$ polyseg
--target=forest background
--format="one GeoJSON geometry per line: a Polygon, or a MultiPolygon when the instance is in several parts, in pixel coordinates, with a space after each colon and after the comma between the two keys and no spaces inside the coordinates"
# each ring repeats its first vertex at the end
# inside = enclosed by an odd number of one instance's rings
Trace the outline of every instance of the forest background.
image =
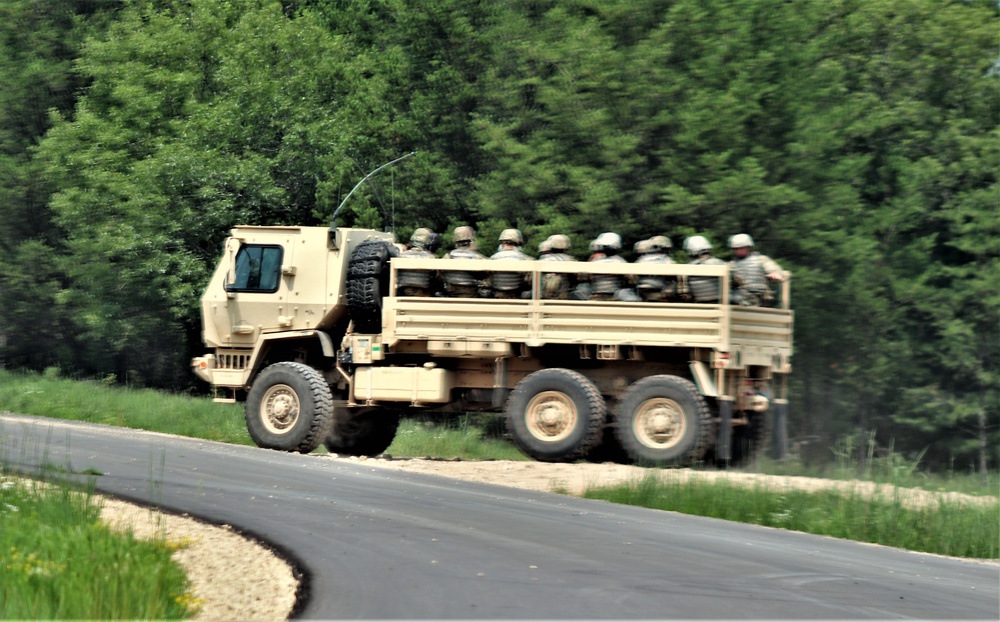
{"type": "Polygon", "coordinates": [[[506,226],[521,228],[530,250],[551,233],[568,233],[580,258],[596,233],[614,229],[630,244],[649,235],[707,235],[723,258],[728,235],[750,232],[760,250],[792,271],[796,331],[790,435],[889,448],[939,469],[986,470],[1000,461],[1000,215],[998,102],[1000,34],[997,3],[991,0],[169,0],[3,0],[0,7],[0,350],[5,366],[109,377],[130,385],[197,391],[187,360],[202,352],[198,300],[230,227],[239,224],[328,225],[335,207],[367,172],[412,150],[418,153],[363,185],[341,213],[340,225],[394,229],[404,240],[417,225],[448,233],[458,224],[475,225],[485,249],[506,226]]]}

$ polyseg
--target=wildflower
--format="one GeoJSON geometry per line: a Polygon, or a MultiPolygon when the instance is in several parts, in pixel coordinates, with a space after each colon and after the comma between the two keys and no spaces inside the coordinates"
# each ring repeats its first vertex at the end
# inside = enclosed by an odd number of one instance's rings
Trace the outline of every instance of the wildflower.
{"type": "Polygon", "coordinates": [[[191,592],[186,592],[182,594],[174,597],[175,602],[191,614],[195,613],[203,606],[204,600],[195,596],[191,592]]]}
{"type": "Polygon", "coordinates": [[[771,519],[774,524],[781,525],[788,523],[792,517],[792,514],[790,510],[785,510],[778,513],[771,513],[771,519]]]}
{"type": "Polygon", "coordinates": [[[195,541],[189,537],[183,537],[181,538],[169,538],[161,542],[160,546],[167,550],[174,552],[180,550],[189,548],[195,541]]]}

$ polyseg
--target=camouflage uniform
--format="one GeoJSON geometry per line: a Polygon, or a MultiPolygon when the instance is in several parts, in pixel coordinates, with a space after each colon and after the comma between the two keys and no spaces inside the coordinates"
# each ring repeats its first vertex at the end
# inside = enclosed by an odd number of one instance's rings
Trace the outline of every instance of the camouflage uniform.
{"type": "MultiPolygon", "coordinates": [[[[478,297],[480,276],[468,271],[443,271],[442,276],[445,287],[445,294],[450,297],[478,297]]],[[[447,254],[445,258],[458,259],[486,259],[483,255],[475,250],[474,231],[469,227],[465,226],[456,228],[454,237],[457,247],[447,254]]]]}
{"type": "MultiPolygon", "coordinates": [[[[676,293],[676,280],[668,277],[645,275],[639,277],[636,283],[636,289],[644,301],[663,301],[668,299],[676,293]]],[[[652,239],[636,243],[636,251],[641,254],[635,263],[674,264],[673,259],[666,255],[662,244],[654,244],[652,239]]]]}
{"type": "MultiPolygon", "coordinates": [[[[542,297],[546,299],[567,299],[571,290],[570,275],[563,273],[542,273],[542,297]]],[[[561,235],[553,235],[539,245],[540,256],[538,261],[577,261],[574,257],[564,252],[570,245],[568,237],[561,235]]]]}
{"type": "MultiPolygon", "coordinates": [[[[606,232],[598,236],[592,243],[591,248],[596,251],[591,257],[590,261],[594,263],[629,263],[617,254],[621,248],[621,239],[616,233],[606,232]]],[[[613,274],[594,274],[590,275],[591,287],[590,300],[614,300],[619,291],[623,289],[625,280],[623,275],[613,274]]]]}
{"type": "MultiPolygon", "coordinates": [[[[495,298],[514,299],[520,299],[525,285],[525,274],[518,272],[495,272],[492,276],[492,286],[495,298]]],[[[534,259],[519,249],[522,243],[521,233],[515,229],[508,229],[503,232],[499,238],[500,244],[497,252],[490,257],[491,260],[520,261],[530,261],[534,259]]]]}
{"type": "MultiPolygon", "coordinates": [[[[688,286],[691,294],[695,302],[700,303],[718,303],[720,299],[720,280],[712,277],[688,277],[688,286]]],[[[726,262],[718,258],[707,255],[706,256],[697,258],[689,262],[692,265],[725,265],[726,262]]]]}
{"type": "MultiPolygon", "coordinates": [[[[431,272],[426,270],[400,270],[397,275],[397,295],[419,297],[429,297],[431,293],[431,272]]],[[[411,237],[410,247],[399,255],[400,257],[415,258],[435,258],[437,257],[426,248],[432,243],[433,233],[425,228],[418,228],[411,237]]]]}
{"type": "Polygon", "coordinates": [[[743,306],[772,306],[774,302],[774,296],[766,275],[776,272],[782,272],[780,266],[770,258],[757,252],[753,252],[746,257],[734,259],[731,264],[737,286],[731,294],[731,303],[743,306]]]}
{"type": "MultiPolygon", "coordinates": [[[[624,282],[623,275],[613,274],[596,274],[591,276],[592,290],[591,300],[614,300],[618,292],[623,288],[624,282]]],[[[618,255],[606,255],[604,258],[593,260],[593,263],[628,263],[625,259],[618,255]]]]}

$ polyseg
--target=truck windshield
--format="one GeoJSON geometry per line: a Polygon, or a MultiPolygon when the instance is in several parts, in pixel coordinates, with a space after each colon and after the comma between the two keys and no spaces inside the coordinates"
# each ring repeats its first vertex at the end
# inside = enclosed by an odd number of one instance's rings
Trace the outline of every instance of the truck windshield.
{"type": "Polygon", "coordinates": [[[275,292],[278,288],[282,258],[282,250],[281,246],[245,245],[239,249],[236,259],[236,272],[234,281],[227,289],[231,291],[239,291],[269,293],[275,292]]]}

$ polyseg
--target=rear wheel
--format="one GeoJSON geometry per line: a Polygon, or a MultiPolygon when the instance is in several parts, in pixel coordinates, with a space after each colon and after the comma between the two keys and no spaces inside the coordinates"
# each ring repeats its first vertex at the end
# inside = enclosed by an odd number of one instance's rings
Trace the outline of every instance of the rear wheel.
{"type": "Polygon", "coordinates": [[[338,413],[332,427],[325,440],[325,446],[332,453],[355,456],[374,456],[383,453],[391,444],[396,434],[400,420],[400,412],[391,410],[376,408],[366,408],[350,411],[345,409],[338,413]]]}
{"type": "Polygon", "coordinates": [[[329,387],[322,375],[316,370],[301,363],[281,362],[268,367],[258,375],[246,398],[246,423],[248,431],[257,445],[264,448],[308,453],[317,448],[329,432],[333,419],[332,395],[329,387]]]}
{"type": "Polygon", "coordinates": [[[519,382],[509,397],[506,406],[507,427],[515,443],[526,455],[541,461],[570,461],[583,457],[599,442],[606,415],[605,403],[599,391],[590,380],[577,372],[568,369],[552,368],[534,372],[519,382]]]}
{"type": "Polygon", "coordinates": [[[691,464],[700,459],[711,443],[711,415],[707,405],[692,382],[679,377],[666,375],[658,375],[645,378],[634,383],[623,394],[617,410],[616,431],[621,444],[636,463],[663,466],[683,466],[691,464]]]}
{"type": "Polygon", "coordinates": [[[747,466],[755,463],[762,457],[771,433],[771,426],[772,418],[769,412],[753,412],[748,414],[749,420],[747,424],[735,427],[733,431],[732,442],[732,458],[730,464],[734,466],[747,466]]]}
{"type": "Polygon", "coordinates": [[[587,461],[597,463],[611,463],[626,464],[630,462],[629,456],[622,446],[615,432],[613,425],[606,425],[603,430],[600,441],[589,451],[585,457],[587,461]]]}

